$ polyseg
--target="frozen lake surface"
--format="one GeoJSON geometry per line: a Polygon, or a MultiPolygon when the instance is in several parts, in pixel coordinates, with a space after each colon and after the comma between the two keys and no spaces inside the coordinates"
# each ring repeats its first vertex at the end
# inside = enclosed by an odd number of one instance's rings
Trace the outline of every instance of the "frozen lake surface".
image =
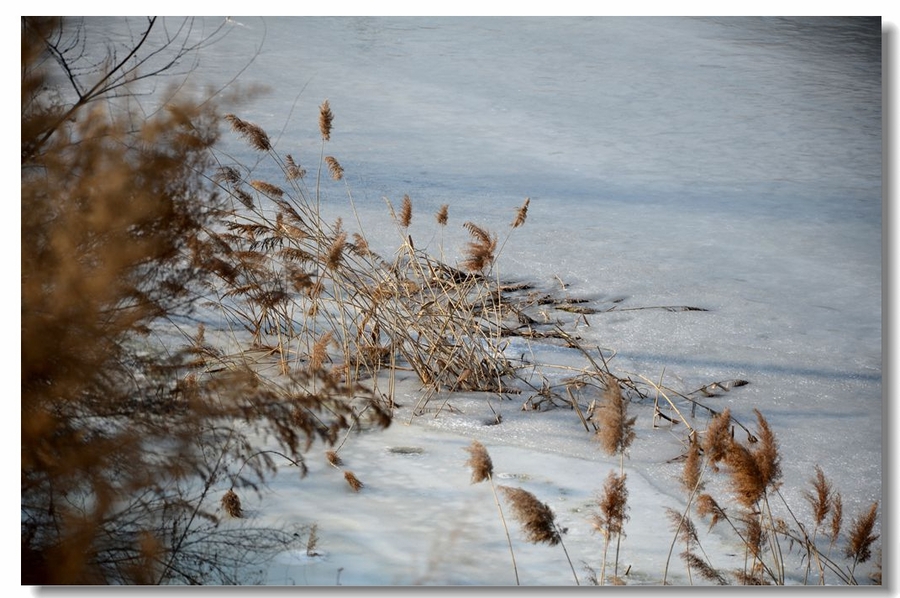
{"type": "MultiPolygon", "coordinates": [[[[496,230],[506,227],[525,197],[531,198],[527,224],[510,237],[495,268],[502,278],[558,287],[602,307],[695,306],[708,311],[618,310],[586,316],[578,330],[588,346],[602,347],[614,372],[650,378],[687,393],[714,381],[742,379],[751,383],[708,401],[750,424],[758,408],[767,418],[782,446],[785,500],[806,514],[804,493],[818,463],[843,495],[846,513],[854,515],[875,501],[883,505],[881,28],[879,20],[755,18],[233,18],[228,35],[200,58],[195,81],[225,85],[250,61],[237,80],[242,86],[264,85],[268,91],[230,109],[267,130],[278,150],[314,164],[319,158],[318,105],[327,98],[336,117],[328,152],[341,160],[346,179],[325,182],[326,212],[341,215],[351,229],[348,189],[372,243],[389,253],[399,241],[383,200],[411,196],[415,217],[409,231],[419,247],[435,251],[438,241],[433,215],[443,203],[451,207],[444,243],[450,262],[466,239],[465,220],[496,230]]],[[[283,554],[257,580],[274,584],[514,584],[505,539],[488,486],[470,484],[464,447],[478,438],[492,454],[500,483],[517,483],[548,503],[570,530],[564,541],[584,583],[583,562],[598,569],[602,539],[589,531],[590,502],[618,461],[599,452],[572,411],[524,412],[520,400],[462,396],[448,400],[456,409],[417,418],[402,410],[387,432],[349,436],[341,455],[367,486],[356,495],[313,449],[310,477],[300,480],[286,467],[256,508],[263,522],[317,523],[322,555],[283,554]],[[503,414],[502,425],[482,425],[495,411],[503,414]]],[[[638,435],[626,464],[631,512],[619,561],[631,567],[627,583],[660,584],[671,538],[663,511],[685,504],[677,482],[683,435],[679,428],[653,428],[651,405],[633,405],[638,435]]],[[[512,529],[523,585],[572,584],[572,573],[558,548],[529,545],[512,529]]],[[[419,392],[413,379],[399,385],[399,402],[412,408],[419,392]]],[[[240,162],[252,159],[242,144],[226,135],[226,143],[240,162]]],[[[537,347],[534,351],[550,360],[571,358],[561,349],[537,347]]],[[[670,581],[687,584],[683,564],[673,563],[670,581]]],[[[734,553],[715,535],[709,541],[714,554],[734,553]]],[[[255,175],[278,176],[264,161],[255,175]]],[[[208,16],[203,25],[212,29],[222,21],[208,16]]]]}

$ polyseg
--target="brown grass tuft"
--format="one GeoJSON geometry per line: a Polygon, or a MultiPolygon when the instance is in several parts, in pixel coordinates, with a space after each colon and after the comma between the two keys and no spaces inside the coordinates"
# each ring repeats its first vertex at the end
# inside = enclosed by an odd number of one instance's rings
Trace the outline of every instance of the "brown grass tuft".
{"type": "Polygon", "coordinates": [[[343,177],[344,171],[342,167],[338,161],[332,156],[326,156],[325,161],[330,173],[331,177],[335,180],[341,180],[343,177]]]}
{"type": "Polygon", "coordinates": [[[493,469],[492,461],[484,445],[474,439],[469,446],[463,448],[471,455],[465,464],[472,468],[472,483],[478,483],[485,480],[491,480],[493,469]]]}
{"type": "Polygon", "coordinates": [[[447,224],[448,218],[448,213],[449,205],[444,203],[436,214],[436,220],[439,225],[444,226],[447,224]]]}
{"type": "Polygon", "coordinates": [[[243,515],[241,502],[237,494],[230,488],[223,496],[221,500],[222,507],[229,516],[236,518],[241,518],[243,515]]]}
{"type": "Polygon", "coordinates": [[[319,118],[319,126],[322,139],[329,142],[332,128],[333,114],[330,108],[329,102],[327,99],[320,105],[319,118]]]}
{"type": "Polygon", "coordinates": [[[530,198],[526,198],[523,203],[521,207],[517,210],[516,216],[512,224],[512,228],[517,228],[521,226],[525,223],[527,216],[528,207],[530,202],[530,198]]]}
{"type": "Polygon", "coordinates": [[[560,537],[554,523],[555,516],[549,506],[541,502],[531,493],[523,489],[504,486],[498,486],[505,496],[513,511],[513,515],[519,522],[528,541],[532,543],[544,542],[552,546],[560,543],[560,537]]]}
{"type": "Polygon", "coordinates": [[[260,151],[268,151],[272,149],[271,143],[268,136],[262,128],[255,124],[243,120],[233,114],[228,114],[224,117],[231,125],[232,129],[249,142],[252,147],[260,151]]]}
{"type": "Polygon", "coordinates": [[[344,472],[344,477],[351,489],[355,492],[359,492],[364,486],[362,482],[349,470],[344,472]]]}

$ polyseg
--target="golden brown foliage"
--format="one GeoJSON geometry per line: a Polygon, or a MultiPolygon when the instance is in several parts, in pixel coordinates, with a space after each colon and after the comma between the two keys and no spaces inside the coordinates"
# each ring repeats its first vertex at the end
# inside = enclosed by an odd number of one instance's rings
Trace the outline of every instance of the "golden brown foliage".
{"type": "MultiPolygon", "coordinates": [[[[270,452],[258,453],[250,441],[254,433],[263,433],[279,445],[279,453],[305,472],[301,453],[317,440],[332,444],[364,411],[376,425],[387,425],[391,417],[370,392],[319,373],[287,372],[275,383],[256,372],[243,349],[227,354],[201,326],[182,348],[172,341],[173,320],[192,316],[209,296],[224,296],[263,331],[286,301],[288,281],[271,279],[269,228],[248,222],[222,222],[227,207],[218,194],[224,188],[250,208],[238,169],[219,167],[212,154],[222,121],[213,104],[175,98],[152,116],[129,114],[127,102],[108,96],[86,94],[67,105],[53,87],[54,81],[67,81],[65,47],[73,39],[91,43],[82,29],[66,30],[66,19],[22,19],[22,173],[21,340],[21,447],[22,580],[27,584],[190,583],[221,581],[237,567],[202,542],[183,542],[190,533],[216,542],[219,514],[204,500],[228,480],[252,487],[276,468],[270,452]],[[372,405],[357,411],[359,399],[372,405]]],[[[291,540],[291,535],[269,529],[265,535],[253,531],[230,540],[237,554],[291,540]]],[[[268,151],[272,146],[263,129],[231,115],[224,120],[257,150],[268,151]]],[[[109,73],[83,65],[67,71],[82,90],[106,89],[109,73]]],[[[252,185],[279,200],[281,190],[258,181],[252,185]]],[[[224,510],[238,513],[234,492],[225,494],[224,510]]],[[[155,18],[148,19],[147,36],[155,31],[155,18]]],[[[123,85],[115,93],[128,96],[123,85]]]]}

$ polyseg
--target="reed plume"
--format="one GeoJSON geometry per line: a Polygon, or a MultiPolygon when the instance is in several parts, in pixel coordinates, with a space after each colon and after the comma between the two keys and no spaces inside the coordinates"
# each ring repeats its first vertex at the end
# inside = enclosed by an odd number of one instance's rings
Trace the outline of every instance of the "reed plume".
{"type": "Polygon", "coordinates": [[[242,182],[242,178],[239,172],[236,168],[229,166],[221,166],[216,171],[214,178],[215,181],[223,181],[232,186],[238,185],[242,182]]]}
{"type": "Polygon", "coordinates": [[[764,496],[766,489],[766,481],[760,470],[752,452],[742,445],[733,441],[726,455],[725,462],[728,466],[729,480],[732,491],[736,496],[739,503],[748,508],[752,508],[764,496]]]}
{"type": "Polygon", "coordinates": [[[728,585],[728,580],[722,574],[694,552],[685,550],[680,555],[690,569],[698,572],[702,578],[720,585],[728,585]]]}
{"type": "Polygon", "coordinates": [[[726,516],[724,511],[711,495],[704,493],[697,497],[696,506],[697,513],[701,518],[711,514],[711,519],[709,528],[712,529],[720,520],[724,520],[726,516]]]}
{"type": "Polygon", "coordinates": [[[326,459],[329,464],[335,467],[339,467],[344,464],[341,458],[336,451],[332,450],[327,450],[325,454],[326,459]]]}
{"type": "Polygon", "coordinates": [[[514,517],[518,520],[528,541],[532,543],[546,543],[552,546],[560,543],[560,537],[554,522],[555,516],[549,506],[541,502],[532,494],[524,489],[505,486],[498,486],[512,508],[514,517]]]}
{"type": "Polygon", "coordinates": [[[829,540],[832,545],[836,542],[841,532],[843,521],[843,508],[842,497],[839,492],[835,492],[832,499],[831,512],[831,517],[829,523],[829,540]]]}
{"type": "Polygon", "coordinates": [[[336,235],[329,248],[326,259],[326,266],[332,270],[336,269],[340,264],[342,260],[344,247],[346,246],[347,232],[341,231],[336,235]]]}
{"type": "Polygon", "coordinates": [[[253,188],[260,192],[275,198],[281,198],[284,194],[284,190],[277,186],[261,180],[253,180],[249,182],[253,188]]]}
{"type": "Polygon", "coordinates": [[[775,488],[779,485],[781,476],[780,456],[776,439],[767,421],[758,409],[754,409],[759,429],[759,438],[758,447],[752,452],[765,487],[775,488]]]}
{"type": "Polygon", "coordinates": [[[608,538],[617,535],[624,537],[624,524],[630,518],[627,512],[627,504],[628,492],[626,484],[627,474],[618,475],[612,471],[608,475],[602,494],[598,498],[597,503],[600,511],[594,514],[592,521],[594,530],[598,531],[608,538]]]}
{"type": "Polygon", "coordinates": [[[412,212],[412,204],[409,195],[405,194],[403,197],[399,220],[400,226],[407,229],[411,224],[412,212]]]}
{"type": "Polygon", "coordinates": [[[332,156],[326,156],[325,161],[332,179],[337,180],[341,180],[343,177],[344,171],[342,167],[338,161],[332,156]]]}
{"type": "Polygon", "coordinates": [[[350,471],[348,470],[344,472],[344,477],[351,489],[355,492],[359,492],[365,485],[350,471]]]}
{"type": "Polygon", "coordinates": [[[463,448],[471,455],[465,463],[472,468],[472,484],[478,483],[485,480],[489,482],[506,536],[512,562],[516,583],[519,586],[519,580],[518,571],[507,523],[493,482],[493,464],[491,458],[483,444],[474,439],[469,446],[463,448]]]}
{"type": "Polygon", "coordinates": [[[512,224],[512,228],[517,228],[521,226],[525,223],[527,216],[528,207],[530,202],[530,198],[526,198],[523,203],[521,207],[517,211],[516,216],[512,224]]]}
{"type": "Polygon", "coordinates": [[[330,108],[329,102],[327,99],[320,105],[319,118],[319,126],[322,138],[325,141],[329,141],[331,135],[333,116],[333,114],[330,108]]]}
{"type": "Polygon", "coordinates": [[[728,449],[731,444],[731,436],[729,430],[731,419],[730,410],[727,408],[720,413],[714,416],[707,429],[702,447],[708,462],[714,471],[718,471],[717,464],[725,459],[728,449]]]}
{"type": "Polygon", "coordinates": [[[600,407],[601,421],[600,426],[595,435],[601,446],[608,455],[623,454],[635,438],[634,425],[637,417],[627,418],[627,402],[623,397],[620,386],[617,379],[610,375],[604,374],[606,385],[603,395],[603,401],[600,407]]]}
{"type": "Polygon", "coordinates": [[[692,434],[689,441],[689,446],[682,473],[681,482],[686,491],[690,494],[703,490],[705,484],[701,481],[702,463],[700,447],[695,435],[692,434]]]}
{"type": "Polygon", "coordinates": [[[296,163],[292,155],[288,154],[286,156],[286,176],[288,180],[295,180],[304,178],[306,174],[306,170],[296,163]]]}
{"type": "Polygon", "coordinates": [[[845,549],[845,556],[853,559],[853,568],[858,563],[866,562],[871,556],[871,545],[878,539],[879,535],[873,533],[874,526],[877,518],[877,513],[878,501],[872,503],[868,511],[860,514],[853,522],[850,529],[848,544],[845,549]]]}
{"type": "Polygon", "coordinates": [[[534,543],[542,542],[551,545],[559,544],[562,548],[573,574],[576,584],[580,585],[578,578],[555,522],[555,516],[549,506],[541,502],[532,494],[523,489],[503,486],[499,486],[513,509],[513,515],[519,522],[529,542],[534,543]]]}
{"type": "Polygon", "coordinates": [[[449,205],[443,203],[436,214],[436,219],[437,223],[441,226],[446,226],[448,219],[448,213],[449,205]]]}
{"type": "Polygon", "coordinates": [[[228,515],[235,518],[239,518],[243,517],[243,513],[240,499],[233,489],[229,489],[222,497],[221,502],[223,508],[228,515]]]}
{"type": "Polygon", "coordinates": [[[243,120],[233,114],[228,114],[224,117],[231,125],[232,129],[249,142],[252,147],[260,151],[268,151],[272,149],[271,143],[269,137],[263,129],[257,125],[243,120]]]}
{"type": "Polygon", "coordinates": [[[494,262],[497,245],[497,238],[489,233],[485,230],[471,222],[465,222],[463,226],[470,234],[472,239],[467,245],[465,250],[466,258],[463,263],[463,267],[472,272],[482,272],[494,262]]]}
{"type": "Polygon", "coordinates": [[[484,445],[474,439],[472,443],[464,449],[471,454],[466,463],[472,470],[472,479],[471,483],[475,484],[485,480],[492,480],[493,466],[492,461],[484,445]]]}
{"type": "Polygon", "coordinates": [[[331,331],[327,331],[315,342],[310,355],[309,368],[311,372],[317,371],[323,366],[325,361],[328,359],[327,348],[332,339],[333,335],[331,331]]]}
{"type": "Polygon", "coordinates": [[[827,480],[821,467],[817,465],[815,467],[815,476],[810,482],[813,488],[812,492],[808,491],[804,493],[804,497],[810,505],[812,509],[816,528],[822,525],[828,514],[832,504],[832,497],[833,491],[831,483],[827,480]]]}

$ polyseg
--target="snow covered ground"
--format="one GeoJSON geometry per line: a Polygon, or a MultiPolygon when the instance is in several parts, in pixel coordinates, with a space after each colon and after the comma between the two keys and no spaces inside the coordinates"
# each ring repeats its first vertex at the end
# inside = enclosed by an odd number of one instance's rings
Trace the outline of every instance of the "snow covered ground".
{"type": "MultiPolygon", "coordinates": [[[[317,105],[327,97],[336,117],[329,153],[339,158],[368,235],[387,248],[398,243],[382,197],[413,199],[415,244],[437,250],[433,215],[443,202],[451,205],[445,248],[462,246],[464,219],[495,229],[505,228],[525,196],[532,198],[527,224],[510,237],[497,266],[502,277],[551,287],[563,282],[572,296],[590,298],[595,306],[693,305],[709,311],[620,310],[587,316],[578,330],[586,345],[603,347],[615,373],[646,378],[686,393],[712,382],[743,378],[751,383],[705,401],[753,427],[753,409],[760,409],[777,434],[783,457],[785,499],[802,518],[809,518],[804,493],[818,463],[842,494],[848,515],[883,500],[881,84],[879,24],[781,19],[424,19],[348,18],[240,19],[211,68],[226,73],[266,36],[259,55],[239,81],[268,84],[272,93],[248,102],[238,114],[266,128],[282,151],[315,157],[317,105]]],[[[356,494],[315,448],[310,455],[311,474],[301,481],[287,467],[256,508],[262,520],[317,524],[320,555],[282,554],[259,581],[291,585],[514,584],[515,580],[503,528],[488,484],[471,485],[464,448],[475,438],[488,447],[499,484],[522,486],[550,506],[568,532],[563,540],[582,584],[586,565],[600,571],[603,537],[591,532],[592,501],[619,460],[603,455],[572,410],[522,411],[523,397],[443,396],[431,400],[438,413],[410,416],[422,393],[411,378],[398,386],[400,410],[388,431],[349,436],[339,454],[366,487],[356,494]],[[500,425],[484,424],[501,413],[500,425]]],[[[638,432],[626,462],[630,515],[619,558],[629,584],[660,584],[673,537],[664,511],[683,508],[685,497],[678,486],[684,426],[653,426],[652,404],[634,403],[638,432]]],[[[521,584],[572,585],[572,572],[561,548],[528,544],[513,521],[510,525],[521,584]]],[[[724,534],[703,541],[714,562],[726,569],[742,552],[724,534]]],[[[576,360],[566,349],[517,346],[512,349],[554,364],[576,360]]],[[[327,188],[336,215],[349,207],[341,182],[327,188]]],[[[677,549],[669,565],[669,582],[689,583],[677,549]]]]}
{"type": "MultiPolygon", "coordinates": [[[[783,455],[784,497],[802,520],[810,519],[804,494],[818,464],[842,494],[846,518],[879,501],[878,533],[886,535],[888,407],[883,385],[881,31],[878,23],[840,20],[696,18],[231,18],[229,35],[202,57],[194,77],[225,85],[259,48],[259,54],[237,80],[243,85],[265,84],[270,91],[235,108],[234,113],[267,129],[279,150],[313,162],[318,158],[317,106],[327,97],[336,118],[328,152],[340,159],[345,181],[326,183],[327,210],[350,222],[348,188],[373,243],[389,251],[399,243],[382,198],[412,197],[415,246],[436,252],[441,242],[452,263],[465,240],[464,220],[503,231],[526,196],[531,198],[527,223],[511,235],[496,266],[503,279],[533,282],[617,310],[585,316],[576,329],[586,347],[601,347],[616,375],[645,378],[687,394],[711,382],[741,379],[750,383],[703,401],[755,428],[754,408],[761,411],[775,432],[783,455]],[[450,223],[441,241],[432,216],[443,203],[450,203],[450,223]],[[671,305],[700,307],[707,311],[622,310],[671,305]]],[[[319,540],[313,557],[304,550],[279,554],[247,582],[286,585],[511,585],[516,583],[504,530],[488,483],[472,484],[465,446],[478,439],[493,459],[497,484],[524,487],[554,510],[580,584],[601,567],[603,540],[589,525],[597,494],[620,460],[604,455],[572,409],[522,410],[527,394],[508,398],[471,394],[433,397],[426,415],[411,416],[422,392],[411,375],[399,381],[396,400],[401,406],[390,429],[348,435],[339,455],[365,487],[354,493],[316,445],[308,456],[309,475],[302,479],[286,465],[261,497],[241,496],[250,519],[261,524],[315,524],[319,540]]],[[[631,403],[637,434],[625,461],[630,516],[620,548],[619,573],[629,585],[662,583],[690,583],[676,548],[665,509],[683,510],[686,498],[679,485],[685,426],[654,422],[652,400],[631,403]]],[[[529,545],[503,503],[522,585],[570,585],[576,583],[561,546],[529,545]]],[[[515,341],[508,351],[548,365],[578,364],[580,357],[564,347],[515,341]]],[[[714,564],[728,570],[743,564],[742,548],[718,529],[702,541],[714,564]]],[[[709,421],[701,409],[692,421],[701,431],[709,421]]],[[[863,584],[875,560],[856,570],[863,584]]],[[[798,569],[789,572],[789,584],[803,581],[798,569]]]]}

